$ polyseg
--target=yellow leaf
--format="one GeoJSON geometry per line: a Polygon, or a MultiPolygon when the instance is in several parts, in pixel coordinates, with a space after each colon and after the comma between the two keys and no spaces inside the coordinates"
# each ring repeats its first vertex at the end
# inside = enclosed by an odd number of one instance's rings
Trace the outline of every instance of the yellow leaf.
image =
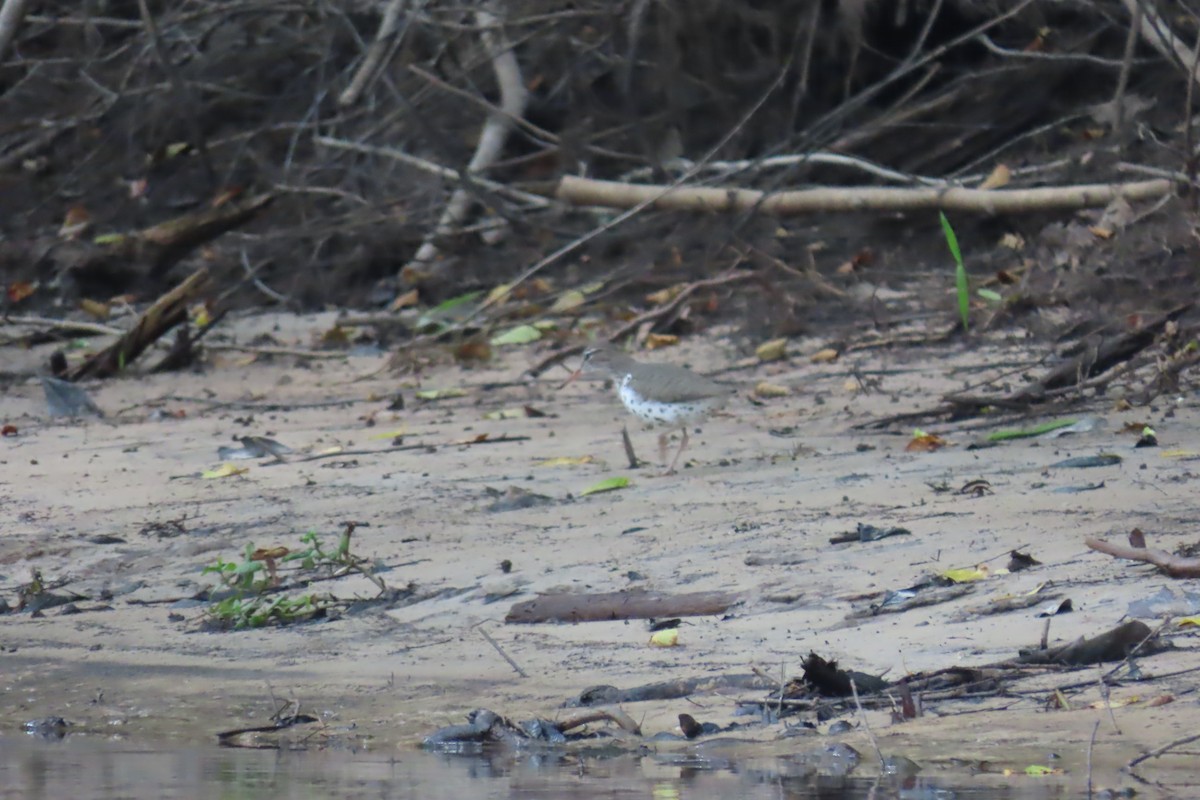
{"type": "Polygon", "coordinates": [[[1188,616],[1190,617],[1185,617],[1178,620],[1178,625],[1181,627],[1193,626],[1200,627],[1200,616],[1188,616]]]}
{"type": "Polygon", "coordinates": [[[547,459],[537,462],[534,466],[543,467],[573,466],[589,464],[596,462],[594,456],[588,455],[574,457],[560,457],[547,459]]]}
{"type": "Polygon", "coordinates": [[[673,647],[678,645],[679,634],[677,629],[673,628],[671,629],[666,629],[655,632],[651,637],[649,641],[650,646],[659,647],[673,647]]]}
{"type": "Polygon", "coordinates": [[[644,296],[645,301],[653,305],[663,305],[669,302],[677,296],[683,290],[683,284],[678,284],[644,296]]]}
{"type": "Polygon", "coordinates": [[[979,565],[978,567],[952,569],[942,572],[942,576],[956,583],[962,583],[985,579],[990,575],[987,565],[979,565]]]}
{"type": "Polygon", "coordinates": [[[570,290],[559,296],[549,309],[549,313],[560,313],[574,309],[582,305],[585,301],[585,296],[583,292],[579,290],[570,290]]]}
{"type": "Polygon", "coordinates": [[[587,496],[593,494],[607,492],[617,490],[629,486],[629,479],[623,476],[619,476],[603,480],[580,492],[580,496],[587,496]]]}
{"type": "Polygon", "coordinates": [[[502,302],[507,299],[512,290],[511,284],[500,284],[493,288],[489,293],[485,302],[490,305],[502,302]]]}
{"type": "Polygon", "coordinates": [[[978,189],[987,190],[1000,188],[1008,184],[1011,180],[1011,171],[1005,164],[997,164],[996,166],[984,181],[979,185],[978,189]]]}
{"type": "Polygon", "coordinates": [[[403,437],[408,432],[403,428],[372,434],[371,439],[380,440],[389,440],[403,437]]]}
{"type": "Polygon", "coordinates": [[[1198,455],[1197,451],[1193,451],[1178,449],[1173,449],[1171,450],[1165,450],[1159,454],[1165,458],[1188,458],[1198,455]]]}
{"type": "Polygon", "coordinates": [[[757,397],[764,398],[769,398],[787,396],[790,392],[788,388],[783,386],[766,382],[760,382],[754,388],[754,393],[757,397]]]}
{"type": "Polygon", "coordinates": [[[810,358],[811,363],[829,363],[837,360],[840,354],[838,351],[832,348],[825,348],[813,354],[810,358]]]}
{"type": "Polygon", "coordinates": [[[1121,707],[1139,703],[1141,702],[1141,696],[1135,695],[1129,697],[1118,699],[1111,699],[1107,701],[1101,700],[1090,703],[1089,708],[1096,709],[1103,709],[1107,707],[1121,707]]]}
{"type": "Polygon", "coordinates": [[[529,416],[525,407],[512,408],[502,409],[490,412],[484,415],[484,418],[488,420],[500,420],[524,418],[529,416]]]}
{"type": "Polygon", "coordinates": [[[207,305],[202,302],[193,306],[191,310],[191,318],[194,325],[202,328],[208,326],[211,322],[211,317],[207,305]]]}
{"type": "Polygon", "coordinates": [[[779,338],[764,342],[756,348],[755,354],[759,361],[768,362],[779,360],[786,357],[787,338],[779,338]]]}
{"type": "Polygon", "coordinates": [[[647,337],[645,344],[647,350],[653,350],[675,345],[679,342],[679,337],[675,335],[665,334],[650,333],[647,337]]]}
{"type": "Polygon", "coordinates": [[[204,471],[201,476],[206,479],[218,479],[243,474],[249,471],[249,467],[240,467],[230,463],[223,463],[220,467],[213,469],[204,471]]]}
{"type": "Polygon", "coordinates": [[[418,399],[432,401],[450,398],[462,397],[467,394],[466,390],[459,388],[448,388],[446,389],[434,389],[418,391],[415,395],[418,399]]]}

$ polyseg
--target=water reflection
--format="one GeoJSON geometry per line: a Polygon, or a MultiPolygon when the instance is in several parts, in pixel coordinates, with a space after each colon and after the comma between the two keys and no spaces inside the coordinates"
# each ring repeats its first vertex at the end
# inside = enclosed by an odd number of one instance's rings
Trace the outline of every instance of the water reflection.
{"type": "Polygon", "coordinates": [[[248,750],[202,747],[159,749],[74,734],[57,743],[25,737],[0,738],[0,797],[57,800],[61,798],[347,798],[573,798],[653,798],[659,800],[726,797],[753,800],[848,800],[867,797],[913,800],[1052,798],[1069,796],[1062,784],[1045,783],[1032,794],[1028,782],[1019,792],[1002,785],[997,776],[894,780],[878,786],[871,780],[816,771],[810,763],[784,758],[745,758],[676,753],[635,755],[599,750],[584,754],[503,752],[440,754],[406,750],[391,752],[248,750]]]}

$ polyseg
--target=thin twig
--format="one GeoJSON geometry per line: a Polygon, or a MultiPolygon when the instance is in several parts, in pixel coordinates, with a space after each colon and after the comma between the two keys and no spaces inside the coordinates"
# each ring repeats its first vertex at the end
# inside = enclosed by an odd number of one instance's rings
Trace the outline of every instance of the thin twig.
{"type": "Polygon", "coordinates": [[[1128,770],[1149,759],[1159,757],[1179,746],[1200,740],[1200,734],[1195,734],[1177,739],[1151,752],[1138,757],[1130,761],[1126,766],[1128,770]]]}
{"type": "Polygon", "coordinates": [[[528,678],[529,676],[501,647],[488,633],[483,627],[476,627],[478,631],[485,639],[504,659],[521,677],[528,678]]]}
{"type": "Polygon", "coordinates": [[[20,325],[43,326],[61,330],[81,331],[101,335],[111,335],[120,336],[126,334],[125,330],[109,326],[81,321],[61,320],[37,316],[6,316],[0,318],[0,322],[5,324],[20,325]]]}
{"type": "MultiPolygon", "coordinates": [[[[1104,673],[1100,672],[1098,679],[1099,688],[1111,721],[1114,731],[1118,735],[1123,735],[1115,719],[1115,716],[1111,702],[1111,693],[1110,688],[1104,679],[1104,673]]],[[[1093,740],[1095,734],[1093,732],[1093,740]]]]}
{"type": "Polygon", "coordinates": [[[1094,724],[1089,743],[1087,753],[1087,796],[1089,800],[1093,797],[1093,780],[1092,761],[1093,751],[1097,733],[1101,723],[1098,719],[1094,724]]]}
{"type": "Polygon", "coordinates": [[[207,344],[205,348],[215,351],[238,351],[270,356],[290,356],[309,359],[347,359],[351,354],[344,352],[322,351],[315,351],[303,349],[271,346],[257,346],[233,344],[207,344]]]}
{"type": "Polygon", "coordinates": [[[880,764],[881,771],[886,769],[886,764],[876,738],[870,728],[865,712],[860,701],[855,682],[852,678],[850,684],[853,698],[864,728],[873,746],[880,764]]]}

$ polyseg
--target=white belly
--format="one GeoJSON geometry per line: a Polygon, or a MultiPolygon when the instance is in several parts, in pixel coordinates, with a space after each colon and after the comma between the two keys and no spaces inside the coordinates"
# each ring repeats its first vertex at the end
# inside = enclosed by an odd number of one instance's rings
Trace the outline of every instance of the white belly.
{"type": "Polygon", "coordinates": [[[618,384],[618,394],[625,407],[632,413],[648,423],[675,426],[685,426],[698,423],[711,411],[714,405],[713,401],[698,401],[690,403],[676,403],[668,404],[645,399],[629,386],[629,378],[627,377],[618,384]]]}

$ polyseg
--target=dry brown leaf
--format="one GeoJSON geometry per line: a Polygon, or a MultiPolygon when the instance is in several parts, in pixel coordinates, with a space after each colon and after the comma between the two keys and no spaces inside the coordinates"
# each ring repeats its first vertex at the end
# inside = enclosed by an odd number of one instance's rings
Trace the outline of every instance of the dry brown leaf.
{"type": "Polygon", "coordinates": [[[935,434],[931,434],[921,431],[917,431],[911,441],[905,446],[905,452],[932,452],[942,448],[948,444],[946,440],[935,434]]]}
{"type": "Polygon", "coordinates": [[[99,320],[103,321],[108,319],[112,310],[109,305],[100,301],[85,298],[80,300],[80,308],[89,315],[99,320]]]}
{"type": "Polygon", "coordinates": [[[671,334],[665,334],[651,333],[646,337],[645,346],[646,349],[651,350],[677,345],[679,341],[679,337],[671,334]]]}
{"type": "Polygon", "coordinates": [[[210,205],[213,209],[219,208],[233,201],[243,193],[243,188],[239,186],[232,186],[221,191],[211,200],[210,205]]]}
{"type": "Polygon", "coordinates": [[[73,240],[78,238],[89,229],[91,222],[90,215],[86,208],[81,205],[76,205],[69,208],[58,232],[58,236],[63,239],[73,240]]]}
{"type": "Polygon", "coordinates": [[[402,294],[401,294],[394,299],[388,308],[390,312],[395,312],[407,307],[415,305],[419,302],[419,290],[414,288],[402,294]]]}
{"type": "Polygon", "coordinates": [[[488,342],[482,339],[474,339],[463,342],[455,349],[454,354],[455,359],[460,362],[466,362],[470,361],[481,362],[485,362],[490,360],[492,356],[491,348],[488,342]]]}
{"type": "Polygon", "coordinates": [[[9,301],[14,304],[18,303],[32,295],[36,291],[37,285],[32,283],[23,281],[18,281],[12,283],[7,286],[6,293],[9,301]]]}

